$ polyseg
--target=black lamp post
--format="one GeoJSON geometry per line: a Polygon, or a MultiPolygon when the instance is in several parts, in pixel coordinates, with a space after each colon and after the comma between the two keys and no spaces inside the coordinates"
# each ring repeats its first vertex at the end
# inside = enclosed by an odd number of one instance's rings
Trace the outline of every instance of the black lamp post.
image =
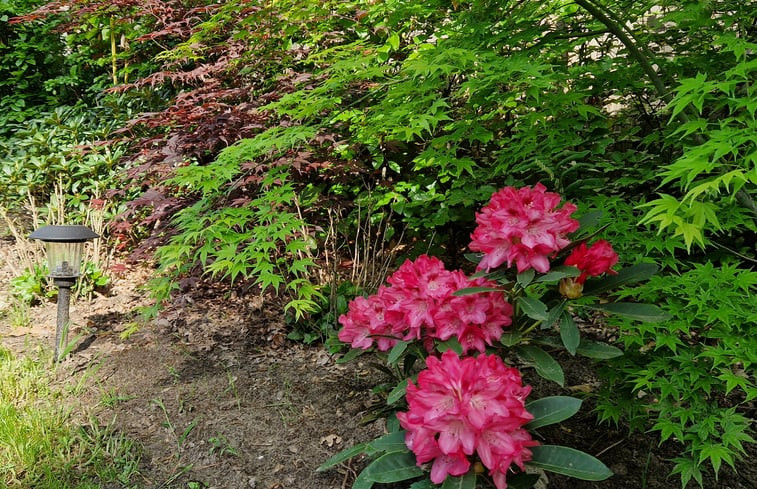
{"type": "Polygon", "coordinates": [[[80,275],[82,255],[85,242],[100,237],[86,226],[76,225],[61,225],[59,226],[43,226],[32,233],[29,237],[33,239],[39,239],[45,243],[48,262],[49,275],[58,289],[57,312],[57,323],[55,345],[55,360],[59,362],[60,347],[66,340],[69,317],[69,309],[71,289],[80,275]]]}

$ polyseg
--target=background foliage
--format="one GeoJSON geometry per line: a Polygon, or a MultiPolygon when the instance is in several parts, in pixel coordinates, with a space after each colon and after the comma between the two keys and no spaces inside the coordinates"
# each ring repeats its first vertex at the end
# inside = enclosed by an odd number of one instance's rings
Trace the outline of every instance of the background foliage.
{"type": "Polygon", "coordinates": [[[26,189],[41,201],[60,180],[80,203],[102,191],[120,213],[110,230],[136,259],[154,256],[162,276],[151,283],[158,303],[202,281],[224,282],[244,290],[276,290],[284,294],[293,317],[310,319],[297,334],[312,339],[332,330],[336,310],[353,294],[372,280],[339,288],[346,256],[357,268],[356,249],[381,242],[373,256],[413,255],[431,251],[458,267],[473,224],[474,211],[500,186],[541,183],[582,205],[605,211],[605,233],[628,265],[651,260],[663,267],[657,278],[628,292],[640,300],[660,304],[674,317],[668,322],[638,326],[613,321],[627,354],[607,371],[607,382],[628,396],[599,397],[599,414],[605,419],[655,431],[682,444],[676,470],[685,482],[738,457],[750,429],[742,407],[754,398],[753,339],[757,205],[757,100],[754,86],[757,9],[748,1],[722,0],[431,1],[233,0],[219,4],[207,1],[66,0],[49,4],[19,0],[0,2],[0,105],[3,206],[21,210],[26,189]],[[329,282],[328,302],[318,287],[329,282]]]}

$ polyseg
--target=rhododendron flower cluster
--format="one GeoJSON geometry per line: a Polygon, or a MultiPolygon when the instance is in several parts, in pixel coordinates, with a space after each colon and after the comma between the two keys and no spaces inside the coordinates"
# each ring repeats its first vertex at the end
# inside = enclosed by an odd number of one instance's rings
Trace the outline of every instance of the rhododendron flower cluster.
{"type": "Polygon", "coordinates": [[[427,369],[419,373],[417,386],[409,381],[406,393],[409,411],[396,414],[406,433],[406,444],[415,454],[418,465],[433,461],[430,480],[439,485],[448,475],[461,476],[470,470],[471,458],[475,453],[488,469],[498,489],[506,489],[506,474],[513,463],[522,469],[533,453],[528,448],[538,444],[522,426],[534,418],[526,411],[524,401],[530,392],[530,387],[522,385],[520,373],[516,369],[509,367],[496,355],[483,355],[461,359],[449,349],[440,359],[431,356],[426,359],[427,369]]]}
{"type": "Polygon", "coordinates": [[[430,349],[429,341],[436,339],[444,341],[456,336],[466,354],[470,350],[484,351],[486,346],[499,339],[504,327],[511,324],[512,308],[499,293],[489,292],[460,296],[452,295],[458,290],[475,286],[495,286],[484,279],[469,280],[462,271],[448,271],[438,258],[421,255],[414,261],[407,260],[387,281],[390,286],[382,286],[374,296],[357,298],[350,303],[348,313],[339,317],[339,322],[343,327],[338,334],[339,339],[355,348],[368,349],[375,343],[378,349],[384,351],[391,349],[398,341],[423,340],[430,349]]]}
{"type": "Polygon", "coordinates": [[[504,263],[511,266],[514,262],[519,273],[530,268],[542,273],[549,271],[549,257],[569,244],[566,235],[578,229],[580,222],[570,217],[577,207],[571,203],[565,203],[561,208],[557,208],[561,200],[559,194],[550,192],[541,184],[536,184],[533,188],[527,187],[520,188],[506,187],[493,194],[491,200],[476,216],[477,227],[471,236],[470,250],[485,253],[477,268],[487,270],[498,267],[504,263]]]}
{"type": "Polygon", "coordinates": [[[575,266],[582,272],[574,281],[579,284],[584,284],[588,276],[598,276],[604,273],[608,273],[613,274],[618,273],[610,269],[618,262],[619,258],[608,241],[604,240],[599,240],[591,246],[587,247],[586,243],[582,243],[576,247],[566,259],[564,264],[575,266]]]}

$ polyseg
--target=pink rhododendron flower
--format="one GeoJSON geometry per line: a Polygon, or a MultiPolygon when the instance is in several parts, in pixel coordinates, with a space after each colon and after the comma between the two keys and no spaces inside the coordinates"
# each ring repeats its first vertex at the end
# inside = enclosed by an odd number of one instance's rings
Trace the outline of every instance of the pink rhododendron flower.
{"type": "Polygon", "coordinates": [[[386,351],[392,348],[402,337],[404,326],[401,316],[386,307],[388,289],[382,286],[375,295],[367,297],[358,297],[349,303],[349,313],[339,317],[339,322],[343,327],[338,333],[338,338],[342,341],[349,344],[354,348],[369,349],[375,341],[379,350],[386,351]]]}
{"type": "Polygon", "coordinates": [[[565,265],[569,265],[576,266],[581,272],[580,276],[575,279],[575,283],[583,284],[589,276],[598,276],[603,273],[616,274],[611,268],[618,262],[619,258],[608,241],[604,240],[599,240],[590,247],[586,247],[586,243],[582,243],[574,249],[564,262],[565,265]]]}
{"type": "Polygon", "coordinates": [[[496,286],[484,279],[469,280],[462,271],[447,271],[439,259],[422,255],[414,261],[407,260],[387,280],[389,287],[382,286],[375,296],[357,298],[350,303],[348,313],[338,317],[342,328],[339,332],[339,339],[356,348],[369,349],[375,344],[382,351],[390,349],[400,340],[422,340],[428,350],[432,350],[434,338],[445,341],[455,336],[461,344],[465,353],[473,350],[484,352],[487,345],[491,345],[500,338],[504,327],[511,324],[512,308],[501,293],[489,292],[460,296],[453,295],[457,290],[477,286],[496,286]]]}
{"type": "Polygon", "coordinates": [[[465,474],[470,468],[470,456],[477,454],[481,461],[489,470],[498,489],[506,489],[506,475],[512,463],[524,470],[524,463],[531,459],[530,447],[538,444],[522,426],[534,418],[525,408],[525,399],[530,392],[530,387],[522,385],[520,374],[516,369],[507,367],[497,355],[460,358],[449,349],[441,358],[427,357],[427,369],[419,374],[417,384],[408,383],[406,394],[409,410],[396,414],[406,433],[406,445],[415,453],[418,465],[432,461],[431,481],[440,485],[448,475],[457,476],[465,474]]]}
{"type": "Polygon", "coordinates": [[[493,194],[491,200],[476,216],[477,227],[471,236],[470,250],[484,253],[484,257],[478,265],[479,269],[489,270],[505,263],[510,267],[514,262],[519,273],[530,268],[543,273],[549,270],[549,257],[570,243],[566,235],[579,227],[579,222],[569,216],[576,210],[576,206],[566,202],[558,209],[561,199],[557,193],[547,192],[543,184],[536,184],[533,188],[527,187],[520,188],[506,187],[493,194]]]}

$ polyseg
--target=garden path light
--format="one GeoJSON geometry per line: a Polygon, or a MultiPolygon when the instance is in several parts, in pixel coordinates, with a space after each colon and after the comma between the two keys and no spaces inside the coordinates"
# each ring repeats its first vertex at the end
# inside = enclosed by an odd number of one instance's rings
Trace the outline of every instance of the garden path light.
{"type": "Polygon", "coordinates": [[[55,352],[54,356],[56,362],[60,360],[61,347],[66,341],[69,319],[69,309],[71,288],[80,275],[83,250],[85,242],[99,237],[100,236],[86,226],[78,225],[52,225],[41,227],[33,232],[29,237],[43,241],[46,247],[49,275],[58,289],[55,352]]]}

